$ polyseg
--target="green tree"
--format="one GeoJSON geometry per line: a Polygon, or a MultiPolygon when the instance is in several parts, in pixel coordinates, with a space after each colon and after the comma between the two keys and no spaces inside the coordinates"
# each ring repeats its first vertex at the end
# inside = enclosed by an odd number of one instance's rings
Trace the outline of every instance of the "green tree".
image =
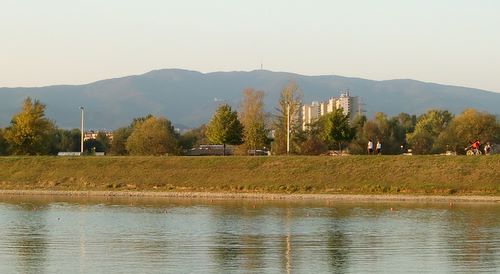
{"type": "Polygon", "coordinates": [[[58,129],[58,139],[59,143],[57,146],[59,151],[66,152],[75,152],[80,151],[81,133],[80,129],[75,129],[70,130],[58,129]]]}
{"type": "Polygon", "coordinates": [[[109,151],[111,155],[128,155],[127,146],[126,148],[127,140],[132,132],[132,127],[128,126],[130,127],[125,127],[119,128],[113,131],[113,138],[111,142],[110,151],[109,151]]]}
{"type": "Polygon", "coordinates": [[[440,134],[445,130],[453,119],[453,115],[446,110],[430,110],[419,117],[415,126],[415,130],[411,133],[407,134],[407,140],[415,154],[424,154],[443,152],[446,148],[441,147],[435,142],[440,134]]]}
{"type": "Polygon", "coordinates": [[[364,115],[357,115],[352,119],[351,126],[355,128],[357,132],[361,130],[366,122],[367,122],[367,117],[364,115]]]}
{"type": "Polygon", "coordinates": [[[199,146],[199,145],[208,143],[208,141],[206,138],[205,133],[206,129],[206,125],[201,125],[200,127],[192,129],[186,132],[181,135],[179,140],[180,146],[184,149],[190,149],[199,146]]]}
{"type": "Polygon", "coordinates": [[[4,130],[0,128],[0,155],[7,155],[8,151],[8,144],[4,137],[4,130]]]}
{"type": "Polygon", "coordinates": [[[338,147],[341,153],[342,151],[342,143],[351,141],[355,136],[355,128],[351,127],[349,123],[349,116],[343,114],[343,109],[337,109],[320,117],[316,123],[318,124],[320,138],[329,145],[329,148],[333,148],[333,144],[338,144],[338,147]]]}
{"type": "Polygon", "coordinates": [[[157,118],[153,116],[143,121],[136,122],[129,137],[127,138],[126,149],[131,155],[152,155],[179,154],[178,137],[170,121],[164,118],[157,118]]]}
{"type": "Polygon", "coordinates": [[[500,141],[500,126],[499,122],[495,116],[491,114],[484,112],[479,112],[473,109],[467,109],[458,116],[453,120],[453,128],[457,136],[464,141],[469,140],[473,140],[478,139],[484,142],[487,141],[491,141],[496,142],[500,141]]]}
{"type": "Polygon", "coordinates": [[[244,128],[243,137],[243,145],[246,151],[259,149],[265,147],[268,140],[267,135],[268,131],[266,128],[264,108],[264,92],[248,88],[243,91],[243,100],[240,106],[240,120],[244,128]]]}
{"type": "Polygon", "coordinates": [[[459,153],[464,153],[464,148],[468,146],[469,141],[479,140],[483,143],[487,142],[491,142],[495,143],[500,141],[500,124],[495,115],[484,112],[479,112],[473,109],[467,109],[454,118],[447,129],[439,135],[436,144],[441,147],[445,147],[449,150],[455,151],[459,153]]]}
{"type": "Polygon", "coordinates": [[[400,153],[402,153],[406,151],[408,147],[407,136],[410,133],[414,131],[417,121],[417,119],[416,115],[412,115],[405,113],[401,113],[394,117],[394,118],[397,124],[397,129],[395,134],[397,137],[400,153]]]}
{"type": "Polygon", "coordinates": [[[368,139],[366,136],[364,129],[365,125],[368,121],[366,116],[362,115],[356,115],[352,121],[351,124],[355,129],[356,135],[354,139],[350,142],[348,148],[350,153],[353,154],[365,154],[366,152],[366,145],[368,141],[368,139]]]}
{"type": "Polygon", "coordinates": [[[95,139],[88,139],[84,141],[84,152],[89,155],[94,155],[96,151],[97,152],[104,152],[104,148],[102,144],[103,143],[101,143],[95,139]]]}
{"type": "Polygon", "coordinates": [[[206,136],[208,140],[211,144],[223,144],[223,155],[225,155],[226,144],[238,145],[242,143],[243,131],[243,127],[238,119],[238,115],[236,111],[232,111],[231,106],[224,104],[219,106],[206,128],[206,136]]]}
{"type": "Polygon", "coordinates": [[[375,120],[379,130],[380,134],[377,138],[383,144],[382,150],[384,154],[399,154],[403,152],[401,146],[405,147],[407,130],[406,128],[408,121],[407,119],[411,119],[408,114],[402,113],[397,116],[390,118],[383,113],[376,113],[375,120]],[[402,121],[406,124],[401,124],[400,121],[402,121]]]}
{"type": "Polygon", "coordinates": [[[103,152],[108,153],[110,149],[111,145],[111,141],[109,137],[107,136],[106,132],[100,131],[99,131],[96,137],[96,141],[100,143],[101,144],[101,148],[100,152],[103,152]]]}
{"type": "Polygon", "coordinates": [[[55,126],[49,119],[45,117],[45,108],[46,106],[37,100],[33,100],[29,97],[23,101],[22,110],[12,117],[11,124],[5,131],[5,137],[13,153],[19,155],[37,155],[49,153],[51,142],[51,135],[55,126]]]}
{"type": "Polygon", "coordinates": [[[399,154],[403,152],[401,146],[406,149],[406,135],[414,130],[416,121],[416,117],[405,113],[401,113],[396,116],[389,118],[385,113],[378,112],[371,120],[361,117],[353,119],[352,125],[356,128],[356,137],[349,145],[350,154],[367,154],[367,144],[369,139],[375,142],[379,139],[382,143],[383,154],[399,154]]]}
{"type": "Polygon", "coordinates": [[[149,114],[147,116],[134,118],[129,126],[119,128],[113,131],[113,138],[110,145],[109,150],[110,155],[128,155],[129,153],[126,146],[127,140],[132,133],[132,131],[136,124],[142,123],[148,119],[153,117],[153,115],[149,114]]]}
{"type": "Polygon", "coordinates": [[[272,145],[272,150],[274,154],[287,154],[287,127],[288,119],[290,122],[290,152],[294,153],[299,151],[300,140],[302,135],[301,131],[300,112],[301,100],[302,96],[300,91],[295,82],[291,81],[287,85],[283,87],[281,91],[277,109],[278,113],[275,117],[273,125],[274,133],[274,139],[272,145]]]}
{"type": "Polygon", "coordinates": [[[101,152],[108,153],[111,145],[111,142],[109,138],[104,131],[99,131],[95,139],[89,139],[84,141],[84,151],[89,154],[93,154],[96,152],[101,152]]]}
{"type": "Polygon", "coordinates": [[[318,127],[318,122],[317,122],[311,124],[306,131],[303,131],[299,136],[300,140],[299,153],[305,155],[319,155],[328,151],[328,145],[322,140],[320,136],[320,132],[322,129],[318,127]]]}

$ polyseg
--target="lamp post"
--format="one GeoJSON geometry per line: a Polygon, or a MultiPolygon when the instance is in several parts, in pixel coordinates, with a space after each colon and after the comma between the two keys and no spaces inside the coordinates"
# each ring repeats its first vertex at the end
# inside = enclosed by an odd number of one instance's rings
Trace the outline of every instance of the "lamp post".
{"type": "Polygon", "coordinates": [[[81,142],[80,149],[81,155],[83,155],[84,143],[84,107],[82,106],[80,106],[81,114],[81,142]]]}
{"type": "Polygon", "coordinates": [[[290,151],[290,105],[291,104],[287,103],[287,155],[289,155],[290,151]]]}

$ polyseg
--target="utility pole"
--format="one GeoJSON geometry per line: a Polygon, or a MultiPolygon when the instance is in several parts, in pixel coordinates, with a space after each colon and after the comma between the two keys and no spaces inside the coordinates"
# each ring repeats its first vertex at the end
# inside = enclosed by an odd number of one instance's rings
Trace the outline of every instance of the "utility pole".
{"type": "Polygon", "coordinates": [[[81,114],[81,144],[80,149],[81,155],[83,155],[84,145],[84,107],[82,106],[80,106],[81,114]]]}
{"type": "Polygon", "coordinates": [[[287,155],[289,155],[290,151],[290,104],[288,101],[287,106],[287,155]]]}

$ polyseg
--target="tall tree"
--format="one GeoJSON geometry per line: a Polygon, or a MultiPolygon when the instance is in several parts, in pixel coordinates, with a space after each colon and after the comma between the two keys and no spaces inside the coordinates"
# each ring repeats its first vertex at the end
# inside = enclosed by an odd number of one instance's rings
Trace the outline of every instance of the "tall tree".
{"type": "Polygon", "coordinates": [[[45,117],[45,105],[38,100],[33,100],[29,97],[24,100],[21,111],[12,117],[11,124],[6,130],[5,134],[5,138],[9,144],[13,153],[19,155],[34,155],[47,154],[50,149],[51,134],[52,134],[55,127],[52,121],[45,117]]]}
{"type": "Polygon", "coordinates": [[[96,136],[95,139],[89,139],[84,141],[84,151],[85,151],[90,154],[94,154],[96,152],[101,152],[108,153],[111,145],[111,143],[109,138],[104,131],[99,131],[96,136]]]}
{"type": "Polygon", "coordinates": [[[495,116],[484,112],[479,112],[473,109],[467,109],[455,117],[446,130],[440,134],[436,142],[436,145],[443,149],[450,150],[460,153],[464,153],[464,148],[468,146],[470,141],[480,140],[482,142],[494,142],[492,143],[500,142],[500,124],[495,116]]]}
{"type": "Polygon", "coordinates": [[[110,153],[112,155],[127,155],[128,153],[126,146],[127,140],[130,135],[131,135],[132,131],[132,127],[123,127],[117,129],[113,131],[113,138],[111,142],[110,153]]]}
{"type": "Polygon", "coordinates": [[[67,152],[73,152],[80,151],[81,133],[80,129],[74,129],[68,130],[60,129],[58,130],[59,140],[58,150],[60,151],[67,152]]]}
{"type": "Polygon", "coordinates": [[[419,154],[426,154],[430,153],[439,152],[443,149],[434,145],[434,144],[438,137],[447,127],[453,119],[453,115],[446,110],[429,110],[424,114],[419,117],[415,126],[415,130],[411,133],[407,135],[407,139],[412,148],[414,153],[419,154]]]}
{"type": "Polygon", "coordinates": [[[111,141],[106,132],[100,131],[99,131],[96,137],[96,141],[100,143],[101,145],[102,150],[100,151],[103,152],[108,153],[110,149],[111,145],[111,141]]]}
{"type": "Polygon", "coordinates": [[[368,121],[366,115],[356,115],[352,120],[351,124],[355,129],[356,134],[354,139],[350,142],[348,147],[349,151],[349,153],[354,154],[365,154],[366,152],[366,145],[368,141],[368,137],[367,139],[364,129],[366,123],[367,125],[368,121]]]}
{"type": "Polygon", "coordinates": [[[227,103],[219,106],[206,128],[206,136],[208,140],[211,144],[223,144],[223,155],[225,155],[226,145],[227,144],[237,145],[242,143],[243,131],[243,127],[241,123],[238,118],[238,115],[236,111],[232,111],[231,107],[227,103]]]}
{"type": "Polygon", "coordinates": [[[267,142],[267,132],[265,120],[264,105],[263,98],[264,100],[264,92],[248,88],[243,91],[243,99],[240,106],[240,120],[244,128],[243,139],[245,150],[252,150],[254,151],[259,148],[263,148],[267,142]]]}
{"type": "Polygon", "coordinates": [[[320,123],[316,121],[309,125],[308,130],[301,132],[304,134],[300,134],[300,140],[299,153],[305,155],[319,155],[328,151],[328,144],[321,138],[320,134],[323,129],[319,127],[320,123]]]}
{"type": "MultiPolygon", "coordinates": [[[[404,145],[406,136],[406,130],[400,123],[400,118],[404,120],[404,119],[409,118],[402,114],[389,118],[385,113],[378,112],[375,116],[375,121],[379,130],[380,135],[375,138],[382,143],[384,154],[398,154],[402,153],[401,145],[405,146],[404,145]]],[[[404,122],[407,123],[406,119],[404,122]]]]}
{"type": "Polygon", "coordinates": [[[132,131],[136,124],[146,121],[148,119],[153,117],[153,115],[149,114],[147,116],[134,118],[129,126],[119,128],[113,131],[113,138],[110,145],[109,152],[112,155],[128,155],[129,153],[126,146],[127,140],[132,133],[132,131]]]}
{"type": "Polygon", "coordinates": [[[206,129],[206,125],[201,125],[200,127],[192,129],[184,133],[180,136],[179,142],[182,149],[189,149],[193,148],[202,144],[206,144],[207,142],[205,134],[206,129]]]}
{"type": "Polygon", "coordinates": [[[375,114],[373,118],[367,121],[366,118],[360,117],[354,119],[352,124],[356,129],[356,137],[354,141],[349,144],[350,153],[355,154],[366,154],[367,145],[369,138],[373,141],[379,140],[382,142],[384,154],[399,154],[403,152],[406,147],[406,135],[412,132],[416,122],[416,117],[405,113],[401,113],[396,116],[390,118],[385,114],[380,112],[375,114]]]}
{"type": "Polygon", "coordinates": [[[152,155],[179,154],[178,137],[170,121],[165,118],[157,118],[153,116],[143,121],[136,122],[130,135],[127,140],[126,147],[127,151],[132,155],[152,155]]]}
{"type": "Polygon", "coordinates": [[[301,100],[302,97],[301,92],[295,82],[292,81],[282,88],[277,110],[278,112],[275,118],[273,127],[274,131],[274,140],[272,144],[272,151],[276,154],[287,154],[287,125],[289,120],[290,140],[290,152],[294,153],[299,150],[299,137],[301,134],[300,112],[301,100]]]}
{"type": "Polygon", "coordinates": [[[348,115],[344,115],[342,109],[337,109],[322,116],[318,119],[317,123],[320,129],[319,134],[322,140],[329,144],[330,148],[335,144],[338,144],[338,147],[341,153],[342,151],[342,142],[348,142],[352,140],[355,136],[355,129],[351,127],[349,123],[349,119],[348,115]]]}
{"type": "Polygon", "coordinates": [[[455,118],[452,123],[454,127],[454,131],[459,138],[465,141],[470,140],[472,141],[476,139],[482,140],[483,142],[488,141],[493,141],[495,142],[500,141],[500,126],[499,122],[495,116],[491,114],[477,111],[473,109],[467,109],[455,118]]]}
{"type": "Polygon", "coordinates": [[[4,135],[4,130],[0,128],[0,155],[7,155],[8,147],[7,141],[5,140],[4,135]]]}

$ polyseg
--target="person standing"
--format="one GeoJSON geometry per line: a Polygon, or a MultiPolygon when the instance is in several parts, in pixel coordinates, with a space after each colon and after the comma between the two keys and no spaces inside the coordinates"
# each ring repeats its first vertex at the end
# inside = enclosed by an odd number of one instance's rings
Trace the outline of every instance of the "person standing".
{"type": "Polygon", "coordinates": [[[368,155],[372,155],[373,153],[373,143],[371,139],[370,140],[369,138],[367,147],[368,155]]]}
{"type": "Polygon", "coordinates": [[[381,153],[382,146],[380,140],[377,140],[376,149],[376,154],[378,155],[382,154],[381,153]]]}
{"type": "Polygon", "coordinates": [[[491,151],[491,146],[489,142],[488,141],[484,147],[484,153],[485,155],[489,155],[491,151]]]}

